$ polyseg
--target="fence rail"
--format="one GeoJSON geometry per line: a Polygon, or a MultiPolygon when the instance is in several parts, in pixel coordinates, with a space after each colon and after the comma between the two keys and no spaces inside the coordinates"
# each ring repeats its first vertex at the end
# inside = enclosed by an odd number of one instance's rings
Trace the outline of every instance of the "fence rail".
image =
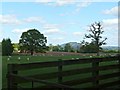
{"type": "Polygon", "coordinates": [[[62,60],[47,62],[32,63],[24,64],[8,64],[8,71],[7,75],[8,83],[8,89],[15,88],[13,89],[17,89],[18,88],[18,84],[24,83],[31,82],[32,86],[33,89],[34,87],[34,83],[37,82],[44,84],[46,85],[40,87],[40,88],[44,88],[46,87],[51,88],[55,87],[56,88],[63,88],[61,89],[67,88],[71,89],[72,88],[76,88],[73,86],[83,84],[83,83],[87,83],[91,82],[92,84],[93,85],[88,88],[96,88],[107,87],[112,86],[119,85],[120,79],[120,56],[113,56],[111,57],[93,58],[76,59],[74,60],[62,60]],[[57,67],[57,71],[55,72],[39,74],[36,75],[24,76],[19,75],[19,71],[23,71],[28,70],[41,68],[45,68],[48,67],[57,67]],[[72,80],[64,81],[63,78],[73,75],[81,74],[85,74],[86,73],[90,73],[93,75],[89,77],[76,79],[76,78],[72,80]],[[79,64],[81,65],[86,64],[91,64],[91,67],[87,67],[81,68],[80,67],[72,69],[66,70],[64,70],[64,66],[74,65],[78,65],[79,64]],[[116,78],[114,77],[118,78],[116,80],[111,82],[105,83],[100,83],[100,80],[104,80],[112,78],[116,78]],[[114,69],[118,70],[116,72],[112,72],[105,74],[101,75],[100,72],[101,71],[110,70],[114,70],[114,69]],[[100,63],[105,62],[112,62],[110,61],[117,62],[109,65],[105,65],[101,66],[100,63]],[[47,79],[52,79],[57,78],[58,83],[47,81],[47,79]]]}

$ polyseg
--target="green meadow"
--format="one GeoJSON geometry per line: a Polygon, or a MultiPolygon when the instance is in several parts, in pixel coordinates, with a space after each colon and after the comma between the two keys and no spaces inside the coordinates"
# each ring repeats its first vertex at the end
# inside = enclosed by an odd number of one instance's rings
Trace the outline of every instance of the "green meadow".
{"type": "MultiPolygon", "coordinates": [[[[72,55],[56,56],[44,56],[46,55],[42,56],[43,55],[39,56],[32,56],[26,55],[28,56],[21,55],[23,56],[3,56],[2,59],[2,84],[3,88],[6,88],[7,84],[6,74],[7,72],[7,65],[10,64],[16,63],[19,64],[27,63],[42,62],[55,61],[61,59],[65,60],[69,59],[84,58],[90,58],[90,56],[84,56],[76,55],[72,55]]],[[[28,76],[34,74],[34,75],[48,73],[49,76],[49,73],[54,72],[58,71],[57,70],[57,67],[52,67],[50,68],[34,69],[35,70],[21,71],[20,70],[19,75],[26,76],[28,76]]],[[[77,79],[84,78],[92,76],[92,73],[84,73],[86,74],[81,74],[73,75],[65,77],[63,77],[63,81],[67,81],[77,79]]],[[[63,70],[67,70],[71,69],[80,68],[91,67],[92,64],[90,63],[88,64],[81,64],[71,65],[65,66],[64,65],[63,70]]],[[[103,74],[106,74],[115,72],[119,71],[116,69],[114,70],[108,70],[103,72],[103,71],[100,72],[101,76],[103,74]]],[[[113,64],[117,64],[119,62],[112,61],[111,62],[101,63],[100,62],[100,66],[113,64]]],[[[30,88],[31,87],[31,83],[25,83],[21,84],[21,85],[26,88],[30,88]]],[[[84,87],[89,86],[92,84],[90,83],[85,83],[87,84],[77,85],[74,87],[84,87]]],[[[117,78],[111,78],[113,79],[109,79],[106,81],[107,80],[103,80],[99,83],[103,83],[119,79],[117,78]]],[[[53,79],[47,80],[50,81],[56,82],[57,80],[57,78],[53,79]]],[[[36,84],[36,88],[38,84],[39,85],[37,82],[36,84]]]]}
{"type": "MultiPolygon", "coordinates": [[[[9,64],[15,64],[15,63],[19,64],[28,63],[39,62],[54,61],[55,61],[59,59],[65,59],[80,58],[81,57],[82,59],[83,56],[76,55],[72,56],[71,55],[67,56],[69,55],[65,56],[32,56],[26,55],[28,56],[21,55],[23,56],[10,56],[12,57],[7,56],[3,56],[2,59],[2,80],[3,78],[2,82],[3,88],[6,87],[6,82],[7,78],[6,80],[7,66],[9,64]],[[29,61],[28,59],[29,57],[29,61]]],[[[25,74],[30,74],[28,73],[27,73],[25,74]]],[[[47,72],[50,70],[46,71],[47,72]]]]}

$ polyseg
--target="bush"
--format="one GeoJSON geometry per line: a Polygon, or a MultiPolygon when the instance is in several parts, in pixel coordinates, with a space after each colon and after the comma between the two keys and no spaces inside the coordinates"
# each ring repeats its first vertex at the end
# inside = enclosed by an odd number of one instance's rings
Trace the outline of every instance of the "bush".
{"type": "Polygon", "coordinates": [[[2,55],[4,56],[8,56],[12,54],[13,52],[13,46],[10,39],[9,38],[7,39],[3,39],[2,42],[2,55]]]}

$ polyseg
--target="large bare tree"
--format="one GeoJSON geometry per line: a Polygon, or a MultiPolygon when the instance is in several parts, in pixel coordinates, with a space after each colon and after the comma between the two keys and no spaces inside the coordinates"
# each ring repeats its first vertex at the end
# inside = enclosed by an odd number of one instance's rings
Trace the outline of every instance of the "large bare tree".
{"type": "Polygon", "coordinates": [[[89,32],[91,33],[87,34],[89,35],[85,34],[85,38],[90,38],[91,39],[91,43],[92,43],[96,46],[97,52],[98,57],[99,55],[99,51],[100,53],[101,46],[107,44],[105,42],[107,38],[101,39],[103,38],[102,35],[104,31],[103,32],[103,27],[101,23],[102,22],[96,22],[92,24],[91,24],[89,28],[89,32]]]}

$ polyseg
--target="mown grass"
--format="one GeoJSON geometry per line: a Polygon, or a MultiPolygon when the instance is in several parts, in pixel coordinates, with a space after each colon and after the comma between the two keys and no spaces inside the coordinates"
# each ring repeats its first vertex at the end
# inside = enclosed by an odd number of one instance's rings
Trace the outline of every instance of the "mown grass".
{"type": "MultiPolygon", "coordinates": [[[[54,61],[58,60],[59,59],[66,59],[81,58],[89,58],[89,56],[85,57],[87,56],[73,55],[68,55],[66,56],[12,56],[13,57],[6,56],[2,57],[2,76],[3,74],[2,78],[3,80],[2,84],[3,88],[6,88],[7,84],[6,82],[7,82],[6,76],[7,70],[7,65],[10,64],[16,63],[19,64],[28,63],[39,62],[54,61]],[[20,61],[19,58],[19,57],[20,57],[20,61]],[[28,59],[29,57],[29,61],[28,59]]],[[[34,69],[35,70],[21,71],[20,70],[19,75],[25,76],[41,74],[48,73],[49,76],[49,73],[54,72],[58,71],[57,70],[57,68],[56,67],[52,67],[50,68],[34,69]]],[[[84,73],[86,74],[81,74],[73,75],[65,77],[63,77],[63,81],[68,81],[70,80],[84,78],[93,76],[92,75],[92,73],[84,73]]],[[[63,70],[68,70],[72,69],[79,68],[91,67],[92,64],[91,63],[89,64],[81,64],[71,65],[65,66],[64,65],[63,70]]],[[[110,73],[117,72],[117,70],[105,70],[107,71],[102,72],[104,71],[100,71],[100,75],[106,74],[110,73]]],[[[111,62],[101,63],[100,62],[100,66],[115,64],[119,63],[118,62],[112,61],[111,62]]],[[[77,87],[84,87],[89,86],[92,84],[90,83],[85,83],[87,84],[77,85],[75,86],[77,87]]],[[[28,87],[30,88],[31,87],[31,83],[23,83],[25,84],[20,84],[24,87],[28,88],[28,87]]],[[[106,81],[106,80],[101,81],[101,83],[110,82],[108,81],[115,80],[114,78],[112,79],[106,81]]],[[[50,81],[57,82],[57,78],[53,79],[49,79],[48,81],[50,81]]],[[[40,83],[36,83],[35,86],[38,86],[39,84],[40,83]]]]}
{"type": "Polygon", "coordinates": [[[2,60],[1,51],[0,54],[0,89],[2,89],[2,60]]]}
{"type": "MultiPolygon", "coordinates": [[[[31,56],[27,55],[27,56],[22,55],[22,56],[4,56],[2,58],[2,84],[3,88],[5,88],[7,84],[6,82],[7,82],[6,76],[7,72],[7,65],[10,64],[15,64],[15,63],[19,64],[28,63],[41,62],[52,61],[56,61],[60,59],[66,59],[79,58],[83,58],[83,56],[75,55],[60,56],[31,56]],[[29,59],[29,60],[26,59],[30,58],[29,59]],[[20,57],[20,61],[19,58],[19,57],[20,57]]],[[[52,71],[48,69],[46,69],[38,70],[40,69],[36,70],[38,69],[34,70],[29,70],[24,72],[24,71],[20,73],[23,75],[27,75],[25,76],[30,75],[31,75],[31,71],[33,74],[37,73],[35,74],[41,73],[48,72],[46,73],[51,72],[55,70],[53,68],[52,71]]]]}

